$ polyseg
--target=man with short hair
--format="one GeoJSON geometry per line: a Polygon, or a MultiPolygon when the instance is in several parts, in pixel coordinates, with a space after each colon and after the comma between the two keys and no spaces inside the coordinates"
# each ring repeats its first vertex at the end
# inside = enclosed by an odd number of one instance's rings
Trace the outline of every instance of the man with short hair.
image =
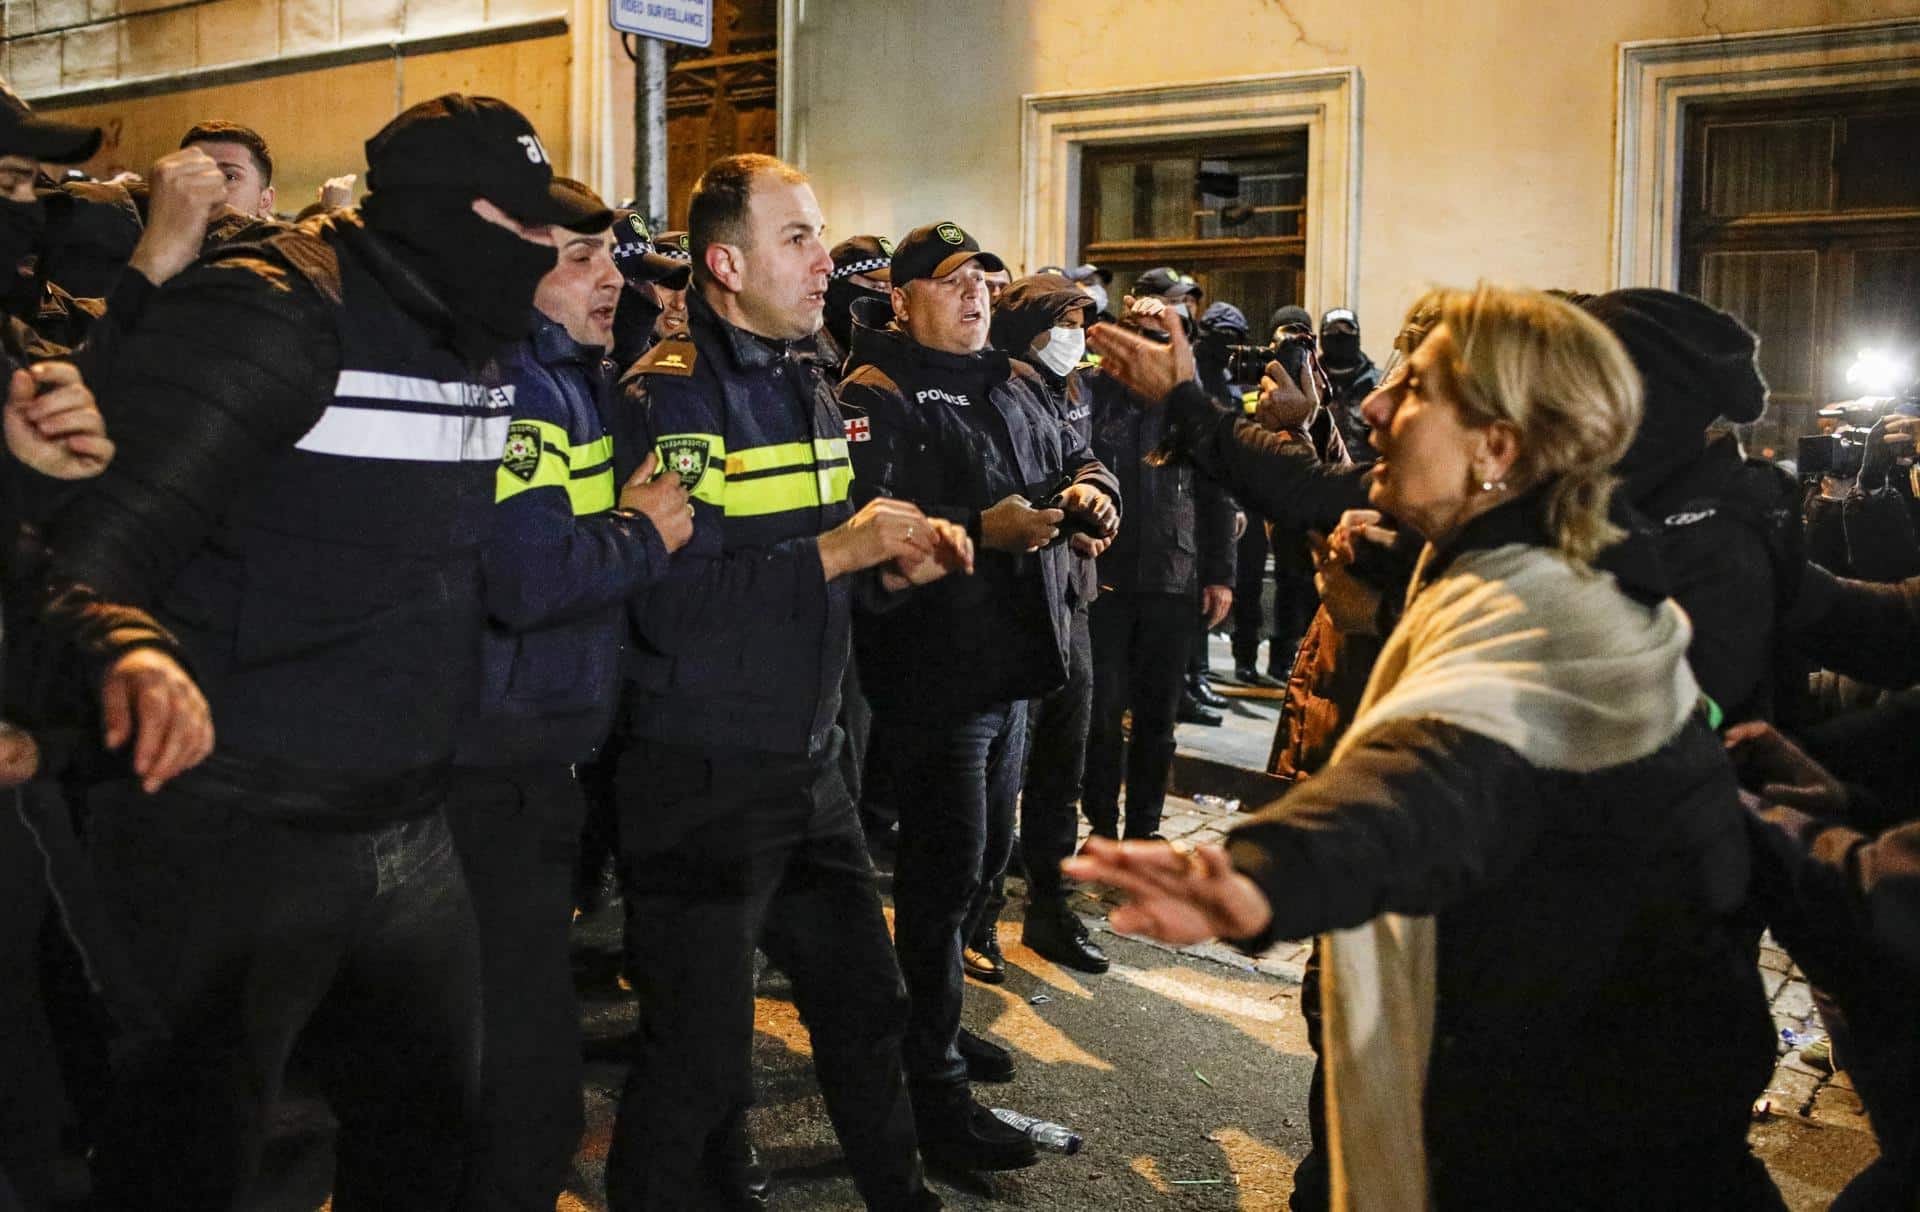
{"type": "Polygon", "coordinates": [[[93,814],[92,856],[117,923],[170,1031],[123,1047],[95,1162],[96,1200],[104,1207],[228,1208],[254,1203],[259,1161],[289,1057],[299,1043],[339,1119],[332,1204],[337,1209],[451,1206],[466,1156],[480,1056],[480,978],[472,907],[445,819],[451,761],[480,674],[481,563],[514,396],[497,368],[499,348],[528,334],[535,286],[554,265],[551,225],[606,223],[554,189],[544,147],[524,117],[501,101],[450,94],[408,108],[367,142],[370,193],[361,212],[340,211],[199,263],[158,295],[124,345],[103,393],[120,450],[114,465],[56,521],[55,571],[154,612],[178,636],[209,699],[220,742],[205,764],[149,798],[131,792],[93,814]]]}
{"type": "Polygon", "coordinates": [[[576,228],[554,228],[558,262],[535,286],[532,335],[508,348],[502,360],[514,393],[481,574],[489,621],[482,639],[481,692],[460,733],[447,815],[474,905],[480,945],[484,1034],[479,1132],[461,1206],[469,1212],[550,1212],[568,1177],[582,1128],[579,1023],[568,951],[575,859],[585,806],[574,769],[591,761],[607,734],[616,701],[627,599],[664,574],[670,554],[691,536],[692,515],[678,477],[656,477],[651,456],[618,487],[603,417],[611,402],[614,368],[605,358],[623,285],[605,204],[580,182],[556,178],[555,188],[574,196],[576,212],[594,217],[576,228]]]}
{"type": "Polygon", "coordinates": [[[261,135],[250,127],[224,120],[212,120],[199,123],[189,129],[181,140],[180,148],[198,147],[215,161],[227,183],[227,203],[249,217],[270,218],[274,213],[273,161],[267,144],[261,135]]]}
{"type": "Polygon", "coordinates": [[[874,708],[873,758],[885,765],[901,817],[895,872],[895,940],[913,1004],[905,1052],[923,1153],[960,1170],[1006,1170],[1034,1164],[1034,1145],[973,1100],[968,1080],[1009,1080],[1013,1066],[1007,1050],[962,1030],[962,945],[984,921],[992,884],[1007,865],[1024,758],[1026,701],[1052,692],[1068,680],[1077,559],[1120,528],[1116,482],[1076,431],[1059,423],[1038,372],[989,347],[988,273],[1005,266],[955,223],[920,226],[897,242],[891,266],[893,325],[855,330],[857,368],[840,386],[848,413],[856,496],[911,501],[929,514],[966,527],[981,549],[976,577],[931,587],[889,613],[861,615],[855,630],[863,686],[874,708]],[[1060,541],[1071,517],[1073,542],[1060,541]]]}
{"type": "Polygon", "coordinates": [[[836,764],[841,740],[835,724],[856,596],[877,599],[971,566],[972,548],[963,530],[900,501],[876,500],[856,511],[847,498],[851,473],[840,411],[811,357],[831,267],[818,206],[803,174],[771,157],[739,154],[711,164],[691,196],[689,330],[662,342],[628,372],[614,430],[617,475],[629,473],[649,449],[692,493],[695,531],[664,576],[636,600],[623,751],[617,777],[629,885],[631,977],[640,995],[640,1023],[606,1169],[612,1208],[762,1207],[768,1194],[744,1124],[751,1101],[755,945],[791,978],[794,999],[811,1036],[818,1078],[857,1187],[871,1209],[937,1209],[924,1184],[899,1050],[907,1008],[860,827],[836,764]]]}

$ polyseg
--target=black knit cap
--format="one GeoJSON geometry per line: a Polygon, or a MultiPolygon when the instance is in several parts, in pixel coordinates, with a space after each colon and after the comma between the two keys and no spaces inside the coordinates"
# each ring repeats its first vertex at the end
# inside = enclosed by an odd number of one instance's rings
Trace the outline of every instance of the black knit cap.
{"type": "Polygon", "coordinates": [[[1754,334],[1732,316],[1696,298],[1661,289],[1632,288],[1583,299],[1579,304],[1608,328],[1621,342],[1644,380],[1646,413],[1682,412],[1703,431],[1719,417],[1737,423],[1755,422],[1765,410],[1769,390],[1756,362],[1757,342],[1754,334]]]}

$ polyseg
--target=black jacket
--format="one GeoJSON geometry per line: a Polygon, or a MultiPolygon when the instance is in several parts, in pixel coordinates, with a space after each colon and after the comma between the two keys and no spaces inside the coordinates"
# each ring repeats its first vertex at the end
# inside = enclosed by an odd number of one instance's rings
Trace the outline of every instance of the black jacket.
{"type": "Polygon", "coordinates": [[[1101,586],[1121,593],[1195,595],[1202,585],[1233,585],[1235,577],[1234,502],[1217,483],[1184,460],[1147,461],[1163,443],[1168,419],[1165,409],[1146,409],[1123,385],[1096,368],[1080,372],[1093,403],[1093,445],[1095,453],[1113,470],[1129,503],[1129,522],[1098,561],[1101,586]]]}
{"type": "MultiPolygon", "coordinates": [[[[1693,1140],[1723,1145],[1743,1139],[1748,1108],[1773,1071],[1773,1032],[1755,965],[1735,918],[1749,891],[1748,843],[1734,775],[1714,734],[1696,716],[1664,747],[1643,759],[1587,774],[1534,767],[1513,749],[1482,735],[1435,721],[1390,722],[1229,835],[1235,866],[1259,883],[1275,914],[1268,938],[1294,937],[1358,925],[1383,912],[1438,916],[1436,1029],[1426,1089],[1426,1125],[1436,1207],[1461,1206],[1449,1185],[1461,1170],[1498,1171],[1502,1158],[1577,1158],[1693,1140]]],[[[1643,599],[1659,592],[1658,560],[1630,550],[1607,562],[1626,590],[1643,599]]],[[[1495,511],[1470,524],[1453,551],[1514,541],[1511,512],[1495,511]]]]}
{"type": "Polygon", "coordinates": [[[1792,557],[1779,540],[1784,515],[1798,508],[1797,493],[1789,475],[1771,465],[1751,466],[1741,453],[1737,440],[1729,435],[1713,441],[1657,484],[1628,502],[1649,524],[1671,584],[1672,596],[1686,611],[1694,626],[1687,657],[1697,679],[1729,723],[1774,717],[1774,670],[1780,661],[1778,616],[1784,604],[1783,583],[1790,575],[1775,566],[1792,557]]]}
{"type": "Polygon", "coordinates": [[[279,815],[394,816],[432,806],[452,755],[460,716],[477,691],[480,622],[479,562],[511,406],[511,393],[454,354],[446,305],[350,210],[315,219],[253,248],[228,249],[170,282],[123,344],[98,392],[120,450],[113,466],[51,524],[55,573],[115,600],[152,607],[188,651],[221,735],[215,754],[182,782],[279,815]]]}
{"type": "Polygon", "coordinates": [[[1371,445],[1369,427],[1361,416],[1360,409],[1365,400],[1379,386],[1380,372],[1371,359],[1362,352],[1360,365],[1341,373],[1327,372],[1333,390],[1332,397],[1325,403],[1333,421],[1338,428],[1349,456],[1354,464],[1368,466],[1378,458],[1378,453],[1371,445]]]}
{"type": "MultiPolygon", "coordinates": [[[[911,501],[927,513],[962,524],[978,543],[981,512],[1016,492],[1039,504],[1074,482],[1090,484],[1120,504],[1119,486],[1073,429],[1060,425],[1037,372],[991,349],[972,355],[947,355],[919,345],[897,329],[874,330],[855,321],[853,358],[863,364],[841,383],[840,398],[848,417],[856,503],[885,494],[911,501]]],[[[974,577],[951,577],[916,591],[894,611],[860,617],[855,630],[862,684],[877,710],[928,713],[975,709],[1046,694],[1066,681],[1077,557],[1065,541],[1033,554],[1014,554],[977,548],[974,577]]]]}
{"type": "Polygon", "coordinates": [[[1283,434],[1266,430],[1244,416],[1217,406],[1197,383],[1181,383],[1162,405],[1172,450],[1282,532],[1331,531],[1345,510],[1370,508],[1365,468],[1325,466],[1307,446],[1283,434]]]}

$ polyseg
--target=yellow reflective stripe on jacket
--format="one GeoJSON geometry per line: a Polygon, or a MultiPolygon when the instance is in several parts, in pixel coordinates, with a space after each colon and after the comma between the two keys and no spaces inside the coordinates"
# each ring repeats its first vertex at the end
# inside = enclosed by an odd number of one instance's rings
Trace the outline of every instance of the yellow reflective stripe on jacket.
{"type": "Polygon", "coordinates": [[[506,450],[496,476],[496,503],[504,502],[523,492],[539,488],[560,488],[567,492],[573,515],[580,516],[612,509],[615,501],[612,467],[612,439],[608,435],[587,444],[573,445],[564,427],[545,421],[517,418],[510,424],[506,450]]]}
{"type": "Polygon", "coordinates": [[[725,509],[727,485],[726,473],[727,455],[725,441],[721,435],[708,433],[676,433],[660,435],[655,444],[661,471],[678,476],[693,498],[725,509]]]}
{"type": "Polygon", "coordinates": [[[847,499],[853,475],[844,437],[775,444],[732,452],[726,457],[723,509],[729,517],[755,517],[840,503],[847,499]]]}

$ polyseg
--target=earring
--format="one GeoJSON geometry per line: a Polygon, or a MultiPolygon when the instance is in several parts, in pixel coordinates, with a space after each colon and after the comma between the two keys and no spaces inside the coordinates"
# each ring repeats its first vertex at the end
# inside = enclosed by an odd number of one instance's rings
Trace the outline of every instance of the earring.
{"type": "Polygon", "coordinates": [[[1508,488],[1506,481],[1502,480],[1497,481],[1493,480],[1483,479],[1480,484],[1481,491],[1486,492],[1493,492],[1504,491],[1508,488]]]}

